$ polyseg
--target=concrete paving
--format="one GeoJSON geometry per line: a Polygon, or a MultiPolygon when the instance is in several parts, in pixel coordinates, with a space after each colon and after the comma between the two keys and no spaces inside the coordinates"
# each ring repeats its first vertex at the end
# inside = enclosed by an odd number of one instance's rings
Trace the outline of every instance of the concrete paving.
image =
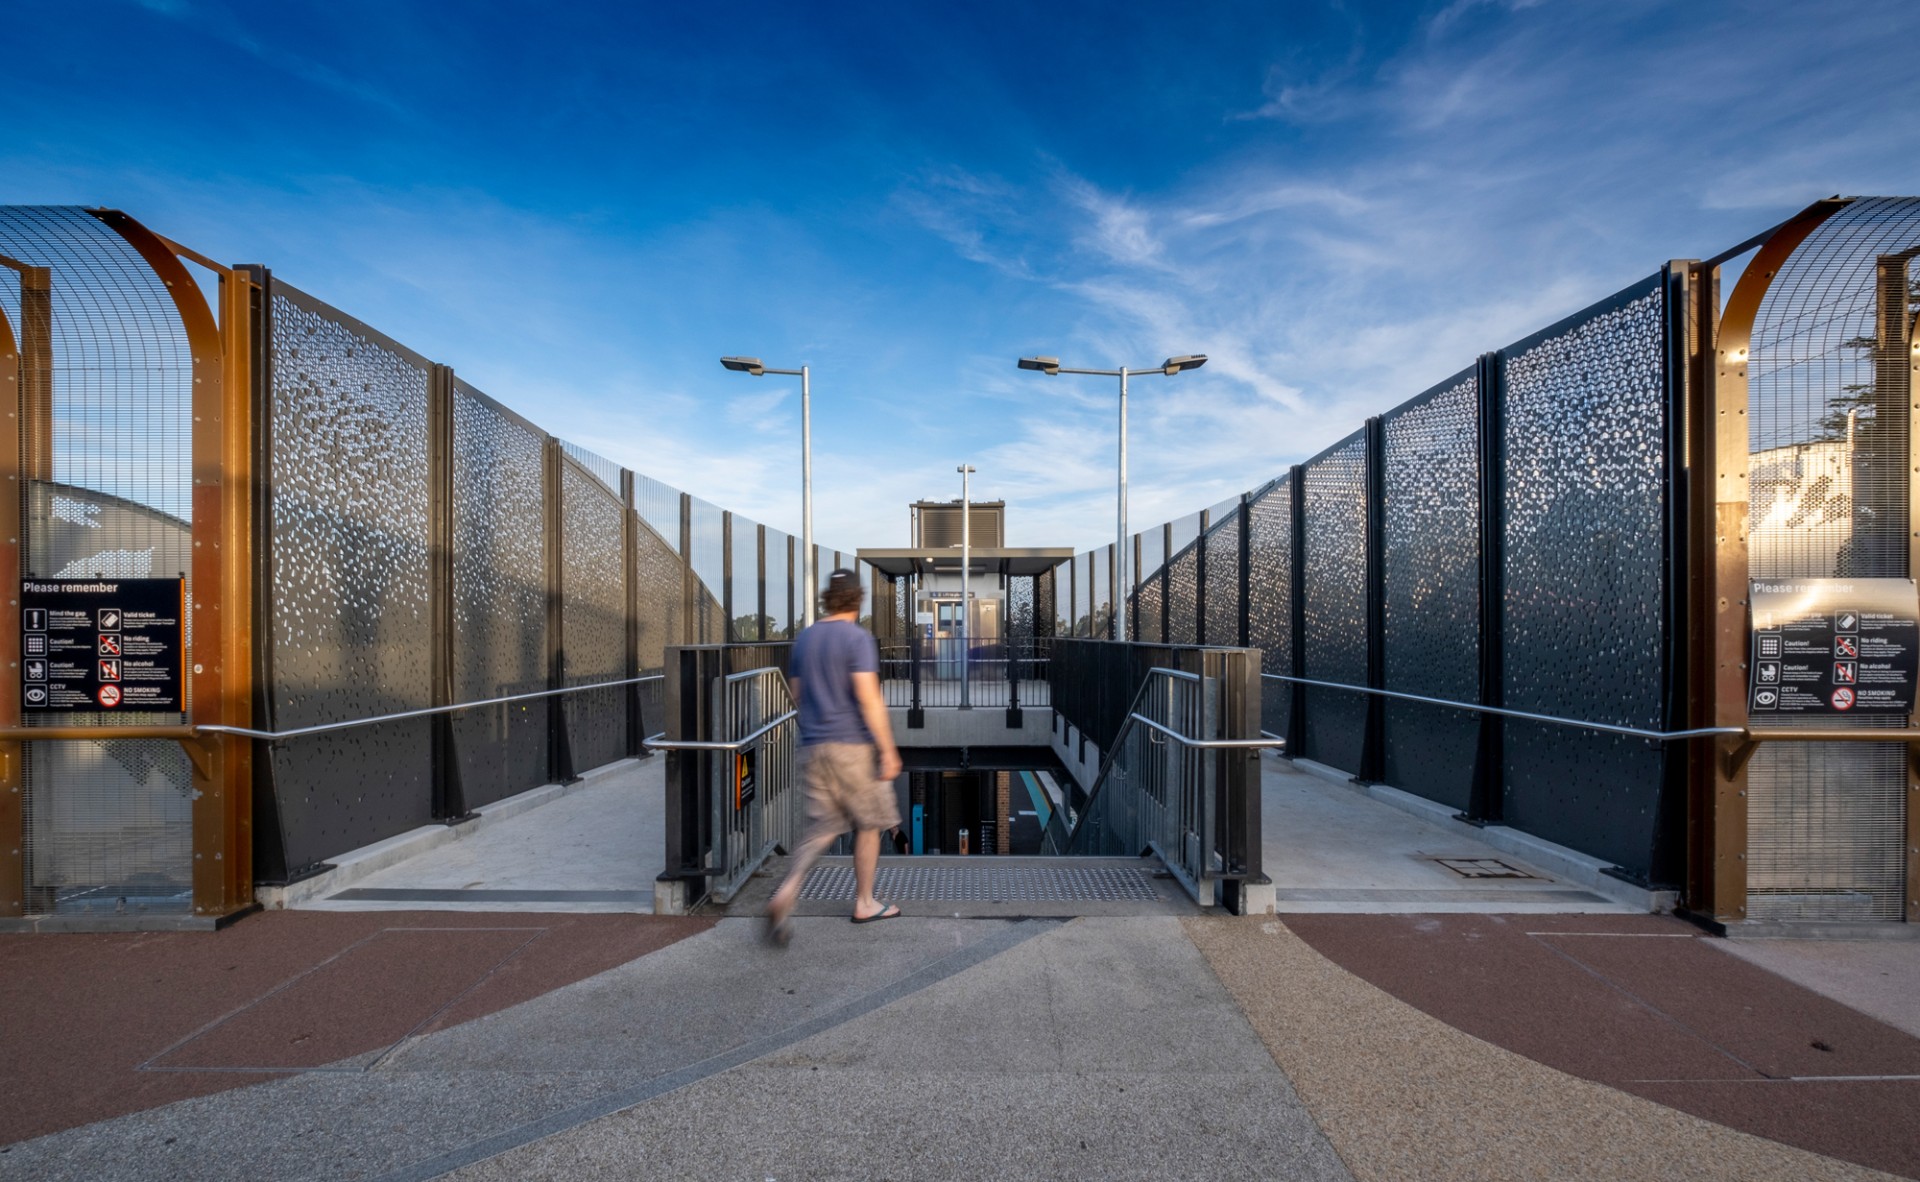
{"type": "Polygon", "coordinates": [[[615,765],[575,790],[355,880],[326,895],[292,904],[307,909],[412,911],[421,909],[502,912],[652,912],[654,880],[664,868],[664,757],[655,757],[615,765]]]}
{"type": "Polygon", "coordinates": [[[1359,787],[1270,756],[1262,758],[1263,865],[1275,885],[1276,909],[1282,913],[1624,913],[1633,909],[1562,879],[1535,864],[1480,841],[1471,827],[1449,820],[1437,823],[1376,800],[1359,787]],[[1499,862],[1523,876],[1514,878],[1465,877],[1439,860],[1499,862]]]}
{"type": "Polygon", "coordinates": [[[1761,967],[1912,1035],[1920,1036],[1920,940],[1820,940],[1743,938],[1714,941],[1711,947],[1761,967]]]}

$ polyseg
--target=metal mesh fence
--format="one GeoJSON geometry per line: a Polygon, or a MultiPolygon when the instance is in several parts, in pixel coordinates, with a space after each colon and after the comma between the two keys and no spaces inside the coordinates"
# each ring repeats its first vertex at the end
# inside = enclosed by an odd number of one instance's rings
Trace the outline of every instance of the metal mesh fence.
{"type": "Polygon", "coordinates": [[[1239,643],[1239,623],[1241,610],[1240,529],[1240,510],[1237,506],[1227,514],[1215,518],[1202,542],[1205,552],[1205,575],[1203,583],[1205,642],[1216,645],[1239,643]]]}
{"type": "MultiPolygon", "coordinates": [[[[162,283],[125,239],[85,210],[68,207],[0,208],[0,255],[48,271],[48,288],[26,292],[16,271],[0,268],[0,305],[20,346],[22,394],[38,389],[51,400],[43,420],[24,404],[21,574],[40,577],[186,577],[190,563],[192,357],[178,311],[162,283]]],[[[184,753],[171,742],[114,740],[98,742],[36,742],[23,747],[24,870],[28,910],[37,913],[185,913],[191,904],[191,772],[184,753]]],[[[129,713],[60,715],[56,723],[170,724],[184,720],[180,713],[129,713]]]]}
{"type": "MultiPolygon", "coordinates": [[[[1907,389],[1876,374],[1878,260],[1911,255],[1920,245],[1920,199],[1864,199],[1846,206],[1817,228],[1778,270],[1755,317],[1749,355],[1750,569],[1753,577],[1909,577],[1906,460],[1911,419],[1907,389]]],[[[1907,769],[1904,744],[1799,744],[1762,744],[1748,766],[1748,916],[1776,920],[1898,920],[1903,916],[1907,769]]],[[[1899,726],[1906,719],[1887,716],[1818,718],[1827,727],[1899,726]]],[[[1920,293],[1909,282],[1907,318],[1920,308],[1920,293]]],[[[1792,726],[1794,720],[1767,718],[1768,726],[1792,726]]]]}
{"type": "MultiPolygon", "coordinates": [[[[1475,701],[1479,695],[1480,513],[1477,378],[1472,372],[1454,378],[1384,417],[1383,593],[1385,689],[1457,701],[1475,701]]],[[[1384,770],[1389,784],[1461,809],[1468,808],[1479,719],[1471,712],[1390,699],[1385,701],[1384,770]]]]}

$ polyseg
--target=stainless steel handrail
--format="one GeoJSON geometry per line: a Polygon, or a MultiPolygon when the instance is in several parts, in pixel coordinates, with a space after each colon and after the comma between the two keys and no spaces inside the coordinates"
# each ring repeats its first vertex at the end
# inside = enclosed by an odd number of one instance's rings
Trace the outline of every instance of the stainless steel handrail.
{"type": "Polygon", "coordinates": [[[1204,749],[1273,748],[1285,746],[1284,739],[1272,738],[1237,740],[1204,740],[1190,738],[1156,721],[1137,713],[1130,713],[1129,720],[1146,726],[1171,738],[1183,746],[1204,749]]]}
{"type": "Polygon", "coordinates": [[[1720,735],[1748,737],[1749,729],[1741,727],[1712,727],[1675,731],[1655,731],[1632,727],[1578,720],[1393,691],[1266,673],[1261,673],[1262,678],[1303,685],[1392,698],[1555,725],[1591,730],[1656,741],[1668,741],[1720,735]]]}
{"type": "MultiPolygon", "coordinates": [[[[514,695],[396,713],[280,731],[268,731],[214,724],[191,726],[192,732],[227,734],[269,741],[277,741],[390,722],[457,712],[475,708],[631,685],[664,679],[664,673],[638,677],[514,695]]],[[[116,737],[104,733],[103,738],[116,737]]]]}
{"type": "Polygon", "coordinates": [[[749,745],[765,734],[797,716],[797,710],[791,710],[768,722],[745,737],[728,742],[680,740],[657,741],[653,738],[646,739],[643,744],[650,748],[664,750],[700,750],[737,751],[749,745]]]}

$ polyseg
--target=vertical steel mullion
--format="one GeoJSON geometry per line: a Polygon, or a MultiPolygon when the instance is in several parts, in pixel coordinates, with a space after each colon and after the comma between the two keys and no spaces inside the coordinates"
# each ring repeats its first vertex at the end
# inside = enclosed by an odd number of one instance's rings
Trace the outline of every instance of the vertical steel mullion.
{"type": "Polygon", "coordinates": [[[724,642],[731,644],[740,642],[734,622],[735,611],[733,537],[733,514],[729,511],[722,511],[722,575],[721,604],[724,621],[722,636],[724,642]]]}
{"type": "MultiPolygon", "coordinates": [[[[1208,535],[1211,524],[1211,510],[1201,510],[1199,518],[1199,530],[1193,546],[1196,575],[1195,591],[1195,601],[1193,605],[1195,628],[1194,634],[1196,643],[1203,645],[1208,643],[1206,613],[1209,574],[1207,556],[1209,548],[1208,535]]],[[[1217,639],[1214,643],[1225,643],[1217,639]]]]}
{"type": "MultiPolygon", "coordinates": [[[[566,686],[567,666],[564,627],[564,558],[563,453],[559,439],[548,436],[543,446],[543,491],[544,495],[547,626],[548,689],[560,689],[566,686]]],[[[549,778],[555,783],[568,783],[577,779],[573,770],[565,697],[548,698],[547,715],[549,778]]]]}
{"type": "Polygon", "coordinates": [[[1172,535],[1172,524],[1170,520],[1162,525],[1162,561],[1158,576],[1160,586],[1159,633],[1158,640],[1163,643],[1171,643],[1171,597],[1172,535]]]}
{"type": "MultiPolygon", "coordinates": [[[[1296,678],[1306,678],[1305,604],[1307,595],[1306,576],[1306,513],[1305,468],[1294,464],[1289,470],[1290,516],[1290,592],[1288,608],[1290,615],[1290,655],[1291,675],[1296,678]]],[[[1286,751],[1289,758],[1306,755],[1305,744],[1308,687],[1295,683],[1291,689],[1286,751]]]]}
{"type": "Polygon", "coordinates": [[[679,552],[682,580],[681,643],[689,645],[698,643],[701,637],[700,615],[702,610],[698,579],[693,559],[691,494],[681,493],[679,497],[679,552]]]}
{"type": "MultiPolygon", "coordinates": [[[[1690,582],[1692,510],[1688,448],[1689,418],[1696,361],[1703,339],[1696,285],[1709,282],[1698,260],[1670,260],[1661,274],[1663,347],[1662,522],[1662,565],[1660,727],[1666,730],[1686,729],[1692,712],[1691,611],[1694,592],[1690,582]]],[[[1690,753],[1688,744],[1668,743],[1662,750],[1662,782],[1654,819],[1654,832],[1648,859],[1648,885],[1683,885],[1687,868],[1690,753]]]]}
{"type": "MultiPolygon", "coordinates": [[[[1365,653],[1367,685],[1374,689],[1385,689],[1385,439],[1384,420],[1376,415],[1365,421],[1364,446],[1364,571],[1365,653]]],[[[1378,694],[1366,695],[1360,768],[1356,780],[1363,783],[1376,783],[1384,780],[1386,700],[1378,694]]]]}
{"type": "Polygon", "coordinates": [[[762,523],[756,527],[756,619],[753,631],[755,640],[762,641],[772,640],[767,624],[767,590],[766,571],[767,567],[766,528],[762,523]]]}
{"type": "MultiPolygon", "coordinates": [[[[623,506],[622,525],[622,573],[625,622],[624,648],[625,652],[624,675],[630,681],[640,676],[639,640],[640,636],[640,605],[638,571],[640,531],[642,527],[637,514],[636,476],[633,472],[623,468],[620,474],[620,494],[623,506]]],[[[645,745],[646,729],[640,684],[631,684],[624,688],[626,737],[624,752],[630,759],[648,755],[645,745]]]]}
{"type": "MultiPolygon", "coordinates": [[[[1482,354],[1476,364],[1478,480],[1479,610],[1479,704],[1498,708],[1504,705],[1505,502],[1506,488],[1505,415],[1505,356],[1500,352],[1482,354]]],[[[1498,715],[1483,713],[1479,715],[1475,762],[1468,806],[1461,819],[1477,824],[1497,824],[1503,814],[1504,769],[1506,745],[1504,720],[1498,715]]]]}
{"type": "MultiPolygon", "coordinates": [[[[429,371],[427,426],[429,438],[429,605],[431,656],[430,706],[440,707],[454,704],[454,648],[456,641],[453,582],[454,508],[453,370],[437,363],[429,371]]],[[[443,714],[430,717],[430,817],[449,824],[470,819],[459,774],[453,715],[443,714]]]]}
{"type": "Polygon", "coordinates": [[[800,617],[797,613],[796,594],[796,584],[800,581],[796,569],[796,541],[790,534],[786,539],[786,587],[785,585],[787,633],[789,637],[797,633],[800,617]]]}
{"type": "Polygon", "coordinates": [[[1250,494],[1244,493],[1240,496],[1237,530],[1237,558],[1238,604],[1235,645],[1244,648],[1251,647],[1251,512],[1254,501],[1250,494]]]}

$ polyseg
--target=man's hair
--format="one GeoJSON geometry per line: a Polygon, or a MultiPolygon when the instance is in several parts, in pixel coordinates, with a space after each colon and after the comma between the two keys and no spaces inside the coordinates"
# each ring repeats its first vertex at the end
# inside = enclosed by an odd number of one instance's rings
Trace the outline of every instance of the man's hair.
{"type": "Polygon", "coordinates": [[[835,615],[851,611],[857,613],[862,603],[863,594],[858,575],[850,570],[843,568],[832,571],[827,587],[822,594],[822,601],[826,614],[835,615]]]}

